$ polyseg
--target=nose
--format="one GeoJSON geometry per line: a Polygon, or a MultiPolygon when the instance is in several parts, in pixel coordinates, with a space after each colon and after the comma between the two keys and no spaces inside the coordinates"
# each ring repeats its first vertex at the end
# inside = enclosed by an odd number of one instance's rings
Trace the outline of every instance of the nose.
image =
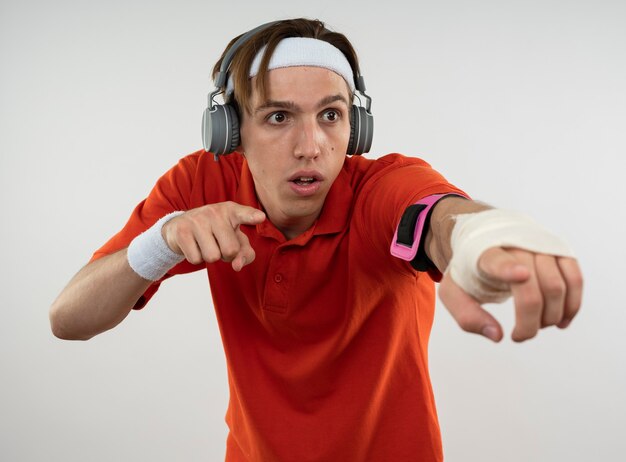
{"type": "Polygon", "coordinates": [[[300,125],[296,143],[294,150],[294,154],[297,158],[314,159],[318,157],[321,153],[321,149],[323,134],[316,120],[303,120],[300,125]]]}

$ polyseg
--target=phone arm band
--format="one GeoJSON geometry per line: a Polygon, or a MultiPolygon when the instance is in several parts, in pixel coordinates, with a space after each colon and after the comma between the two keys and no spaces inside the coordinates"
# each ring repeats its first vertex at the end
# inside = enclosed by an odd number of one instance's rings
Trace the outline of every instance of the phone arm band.
{"type": "Polygon", "coordinates": [[[438,201],[445,197],[452,196],[467,198],[467,197],[454,193],[437,194],[426,197],[407,207],[400,220],[396,229],[390,248],[390,253],[394,256],[410,262],[411,266],[418,271],[427,271],[436,270],[436,267],[427,255],[425,249],[425,245],[426,235],[429,229],[430,219],[433,210],[438,201]]]}

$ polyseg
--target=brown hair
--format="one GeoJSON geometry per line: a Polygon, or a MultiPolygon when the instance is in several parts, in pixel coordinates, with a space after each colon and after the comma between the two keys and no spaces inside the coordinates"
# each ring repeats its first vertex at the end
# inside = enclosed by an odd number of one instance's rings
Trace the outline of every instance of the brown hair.
{"type": "MultiPolygon", "coordinates": [[[[233,79],[234,87],[234,94],[228,97],[226,102],[234,106],[241,116],[242,112],[239,108],[244,108],[246,112],[251,113],[251,82],[248,76],[251,63],[258,52],[263,46],[267,47],[258,72],[255,87],[264,100],[266,96],[266,77],[268,64],[276,47],[281,40],[288,37],[302,37],[319,39],[330,43],[342,52],[349,62],[354,74],[359,72],[358,58],[354,49],[349,41],[343,34],[328,30],[322,21],[298,18],[279,21],[262,30],[251,37],[237,50],[230,65],[229,72],[233,79]]],[[[231,40],[213,69],[213,78],[215,79],[225,55],[233,44],[242,34],[231,40]]]]}

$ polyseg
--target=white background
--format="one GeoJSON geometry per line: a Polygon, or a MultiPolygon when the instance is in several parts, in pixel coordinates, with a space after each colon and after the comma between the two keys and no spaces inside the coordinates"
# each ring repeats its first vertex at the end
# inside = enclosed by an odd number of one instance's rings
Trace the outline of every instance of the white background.
{"type": "Polygon", "coordinates": [[[211,85],[209,71],[230,38],[263,22],[293,16],[319,17],[351,39],[360,56],[377,123],[371,157],[394,151],[421,157],[475,197],[497,206],[524,210],[566,238],[576,251],[586,277],[583,311],[568,330],[547,329],[527,344],[514,344],[509,338],[513,317],[510,303],[492,308],[507,330],[507,338],[499,345],[461,331],[443,307],[438,308],[431,344],[431,368],[447,461],[560,461],[621,460],[626,452],[626,335],[624,251],[625,222],[623,173],[626,151],[626,6],[619,0],[467,1],[405,2],[329,1],[238,2],[184,1],[1,1],[0,6],[0,253],[2,257],[0,303],[0,459],[4,461],[223,461],[226,427],[223,420],[228,398],[224,356],[204,273],[169,280],[145,310],[132,313],[120,327],[86,342],[62,342],[51,335],[46,311],[60,290],[98,247],[124,224],[134,205],[146,195],[156,179],[182,156],[200,148],[200,120],[211,85]]]}

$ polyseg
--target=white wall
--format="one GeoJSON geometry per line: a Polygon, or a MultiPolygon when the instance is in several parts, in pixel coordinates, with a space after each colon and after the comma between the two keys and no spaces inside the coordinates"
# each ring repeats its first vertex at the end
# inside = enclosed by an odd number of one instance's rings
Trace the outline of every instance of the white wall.
{"type": "MultiPolygon", "coordinates": [[[[626,8],[620,0],[468,1],[411,2],[316,1],[265,2],[153,1],[106,2],[3,0],[0,4],[0,195],[3,216],[0,227],[1,282],[0,301],[0,459],[9,461],[222,460],[224,451],[227,390],[224,357],[204,274],[196,274],[169,281],[145,311],[133,313],[121,326],[88,342],[61,342],[50,335],[47,308],[70,277],[86,262],[92,251],[123,225],[133,206],[146,195],[156,178],[181,156],[200,148],[200,118],[210,89],[209,70],[230,37],[268,20],[296,16],[318,17],[349,36],[360,54],[376,120],[373,157],[394,151],[420,156],[474,196],[498,206],[525,210],[565,237],[577,251],[587,280],[583,311],[568,330],[546,329],[535,340],[519,345],[507,339],[498,345],[460,331],[443,307],[438,312],[431,342],[431,367],[448,461],[561,461],[618,460],[626,450],[626,391],[624,277],[626,220],[622,174],[626,149],[626,8]]],[[[492,307],[510,334],[513,319],[511,304],[492,307]]]]}

